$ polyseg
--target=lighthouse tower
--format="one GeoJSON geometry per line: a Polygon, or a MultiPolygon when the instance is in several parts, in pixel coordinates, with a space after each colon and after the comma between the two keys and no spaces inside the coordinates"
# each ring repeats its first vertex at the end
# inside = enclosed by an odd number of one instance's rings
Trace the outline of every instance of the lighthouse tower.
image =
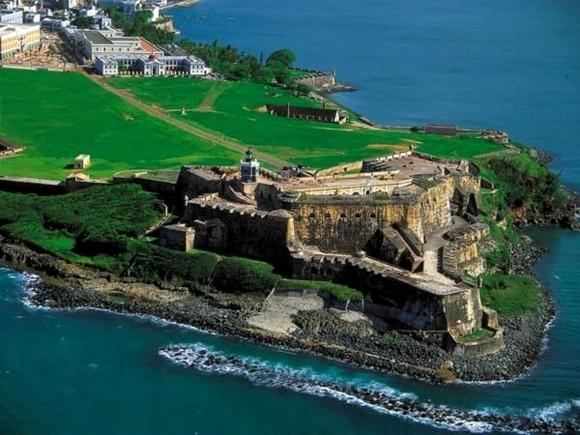
{"type": "Polygon", "coordinates": [[[260,175],[260,162],[254,156],[251,149],[248,148],[244,157],[240,162],[240,169],[242,173],[242,182],[247,183],[255,183],[258,179],[260,175]]]}
{"type": "Polygon", "coordinates": [[[248,149],[240,163],[241,175],[241,182],[257,182],[259,177],[260,165],[259,161],[255,158],[251,150],[252,149],[248,149]]]}

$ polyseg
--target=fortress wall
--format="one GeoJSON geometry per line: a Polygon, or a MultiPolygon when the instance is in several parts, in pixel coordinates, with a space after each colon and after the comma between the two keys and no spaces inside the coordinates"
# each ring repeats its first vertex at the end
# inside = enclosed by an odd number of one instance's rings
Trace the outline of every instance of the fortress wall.
{"type": "Polygon", "coordinates": [[[305,244],[317,246],[324,252],[353,253],[364,247],[377,229],[388,227],[395,223],[399,223],[413,231],[421,241],[428,234],[440,228],[451,224],[452,208],[450,202],[458,188],[468,192],[477,190],[479,182],[476,178],[469,176],[452,176],[444,179],[415,198],[407,198],[384,200],[376,200],[363,196],[359,197],[355,196],[349,198],[329,196],[327,200],[321,198],[305,199],[285,204],[295,219],[296,236],[305,244]]]}
{"type": "Polygon", "coordinates": [[[352,285],[360,289],[364,289],[370,296],[371,301],[374,305],[369,306],[375,314],[387,319],[393,319],[413,329],[430,330],[443,330],[461,333],[469,332],[476,328],[481,318],[481,305],[477,289],[466,288],[461,292],[441,295],[428,292],[407,283],[402,282],[393,277],[386,277],[354,267],[349,267],[345,273],[352,285]]]}
{"type": "Polygon", "coordinates": [[[403,203],[393,204],[373,201],[359,202],[337,202],[330,202],[296,203],[292,204],[291,212],[295,218],[296,237],[306,244],[318,246],[323,252],[353,253],[362,248],[378,228],[389,225],[395,222],[402,222],[414,225],[412,229],[416,231],[421,229],[417,226],[420,213],[416,205],[403,203]]]}
{"type": "Polygon", "coordinates": [[[410,283],[401,281],[394,276],[384,276],[359,267],[353,266],[346,257],[329,255],[315,257],[296,255],[292,257],[292,277],[300,279],[337,280],[360,290],[366,295],[364,304],[352,303],[348,308],[358,310],[389,320],[399,322],[412,329],[435,331],[448,331],[457,335],[469,332],[481,326],[482,308],[477,289],[467,287],[462,291],[449,294],[435,294],[424,290],[410,283]]]}
{"type": "Polygon", "coordinates": [[[266,259],[275,263],[288,257],[288,245],[293,245],[294,239],[293,217],[285,211],[263,212],[252,211],[226,205],[205,204],[201,201],[191,201],[187,205],[183,221],[196,228],[195,246],[254,258],[266,259]]]}
{"type": "Polygon", "coordinates": [[[56,181],[30,178],[13,177],[7,176],[2,176],[0,179],[0,190],[15,193],[19,193],[43,195],[56,195],[65,193],[64,183],[56,181]]]}
{"type": "Polygon", "coordinates": [[[471,332],[475,329],[481,327],[482,311],[482,305],[480,299],[478,288],[467,288],[464,292],[457,293],[446,295],[442,297],[442,304],[448,326],[448,330],[456,335],[459,335],[471,332]]]}
{"type": "Polygon", "coordinates": [[[307,76],[297,79],[297,82],[305,85],[312,88],[316,89],[320,89],[325,87],[332,86],[336,85],[336,80],[334,75],[330,73],[314,73],[307,76]]]}
{"type": "Polygon", "coordinates": [[[186,168],[182,168],[177,183],[177,189],[180,194],[188,196],[190,198],[196,197],[208,193],[218,193],[223,191],[223,181],[218,177],[212,176],[204,177],[203,174],[187,170],[186,168]]]}

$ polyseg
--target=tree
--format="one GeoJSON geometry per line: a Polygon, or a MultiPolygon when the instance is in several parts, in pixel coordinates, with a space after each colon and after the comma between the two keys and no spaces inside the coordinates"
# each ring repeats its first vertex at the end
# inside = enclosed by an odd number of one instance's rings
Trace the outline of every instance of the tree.
{"type": "Polygon", "coordinates": [[[283,48],[285,49],[280,49],[275,51],[270,55],[266,61],[266,65],[271,66],[275,64],[280,64],[287,68],[291,68],[295,62],[296,58],[295,54],[291,50],[283,48]]]}
{"type": "Polygon", "coordinates": [[[90,28],[93,24],[93,18],[91,17],[78,17],[73,20],[71,24],[79,28],[83,29],[90,28]]]}

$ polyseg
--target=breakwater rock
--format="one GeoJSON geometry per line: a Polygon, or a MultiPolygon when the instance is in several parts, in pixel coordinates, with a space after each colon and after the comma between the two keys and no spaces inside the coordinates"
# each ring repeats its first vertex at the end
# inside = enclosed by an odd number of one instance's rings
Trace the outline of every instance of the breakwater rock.
{"type": "Polygon", "coordinates": [[[332,379],[315,373],[277,364],[273,365],[259,359],[226,354],[215,350],[200,343],[195,344],[173,345],[160,349],[158,354],[177,365],[205,372],[241,377],[257,385],[273,388],[282,388],[301,393],[332,398],[361,406],[366,406],[376,410],[442,428],[480,432],[508,431],[513,432],[572,433],[580,429],[578,421],[570,419],[558,420],[543,418],[538,416],[512,415],[489,411],[471,411],[420,402],[412,395],[399,392],[385,385],[377,383],[352,382],[346,379],[332,379]]]}

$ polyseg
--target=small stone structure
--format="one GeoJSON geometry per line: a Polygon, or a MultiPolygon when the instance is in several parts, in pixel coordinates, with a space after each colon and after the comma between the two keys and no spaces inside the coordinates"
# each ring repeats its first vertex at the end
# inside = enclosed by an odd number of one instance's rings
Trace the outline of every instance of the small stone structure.
{"type": "Polygon", "coordinates": [[[502,131],[498,130],[486,130],[481,133],[481,138],[499,144],[504,145],[508,145],[510,141],[508,134],[502,131]]]}
{"type": "Polygon", "coordinates": [[[80,154],[75,158],[74,163],[73,165],[74,169],[87,169],[90,167],[91,163],[91,156],[87,154],[80,154]]]}
{"type": "Polygon", "coordinates": [[[160,246],[167,248],[184,252],[188,252],[192,250],[194,246],[195,235],[195,231],[194,229],[183,224],[177,224],[173,225],[168,225],[161,227],[158,242],[160,246]]]}
{"type": "Polygon", "coordinates": [[[348,116],[342,113],[337,109],[314,108],[298,106],[294,106],[289,104],[285,105],[272,105],[270,104],[266,106],[267,113],[277,116],[312,121],[342,124],[346,123],[348,120],[348,116]]]}
{"type": "Polygon", "coordinates": [[[0,140],[0,158],[11,156],[21,153],[24,149],[23,147],[17,147],[10,145],[4,141],[0,140]]]}
{"type": "Polygon", "coordinates": [[[449,136],[453,136],[457,135],[457,127],[453,125],[439,124],[430,124],[425,127],[425,133],[432,134],[449,136]]]}

